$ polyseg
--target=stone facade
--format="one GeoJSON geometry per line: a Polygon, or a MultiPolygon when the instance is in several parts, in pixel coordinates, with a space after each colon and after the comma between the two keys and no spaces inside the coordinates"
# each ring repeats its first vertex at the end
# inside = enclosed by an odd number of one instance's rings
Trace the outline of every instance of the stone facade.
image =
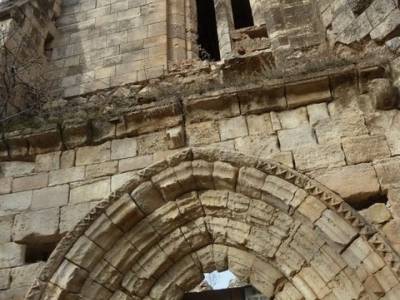
{"type": "Polygon", "coordinates": [[[237,29],[233,2],[214,0],[220,62],[200,61],[196,39],[198,33],[196,8],[199,4],[191,0],[67,1],[31,2],[2,5],[3,17],[26,32],[28,21],[34,23],[34,30],[53,36],[49,73],[57,83],[58,97],[44,105],[42,115],[19,119],[7,124],[0,140],[0,300],[79,299],[179,299],[202,281],[204,272],[229,269],[239,278],[249,282],[267,297],[281,300],[324,299],[397,300],[400,294],[400,57],[400,12],[398,0],[251,1],[253,26],[237,29]]]}

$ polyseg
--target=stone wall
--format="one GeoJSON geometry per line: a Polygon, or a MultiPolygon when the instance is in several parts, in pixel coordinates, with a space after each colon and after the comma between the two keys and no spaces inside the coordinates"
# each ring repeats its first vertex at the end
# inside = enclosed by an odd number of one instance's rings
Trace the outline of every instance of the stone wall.
{"type": "Polygon", "coordinates": [[[381,110],[377,108],[387,96],[394,100],[395,94],[380,93],[380,88],[390,85],[388,78],[377,78],[370,75],[369,79],[356,79],[332,86],[332,79],[325,77],[283,85],[281,94],[278,89],[257,91],[257,96],[243,97],[250,92],[230,94],[226,92],[188,97],[183,103],[184,107],[181,113],[164,117],[155,114],[152,119],[139,121],[134,119],[124,125],[125,138],[121,138],[111,135],[108,141],[92,146],[82,146],[60,151],[37,154],[32,162],[6,161],[0,163],[2,175],[0,182],[0,272],[1,276],[0,299],[20,299],[43,264],[43,258],[33,252],[38,248],[47,249],[69,231],[102,199],[125,184],[137,171],[174,153],[188,147],[208,147],[240,152],[263,159],[271,159],[310,176],[336,192],[383,232],[396,250],[400,251],[398,231],[400,227],[399,178],[400,156],[400,114],[397,109],[381,110]],[[32,254],[37,261],[32,261],[32,254]]]}
{"type": "Polygon", "coordinates": [[[324,26],[328,28],[328,36],[334,42],[338,42],[348,44],[361,41],[367,37],[369,37],[373,40],[380,42],[386,41],[388,46],[394,50],[399,49],[399,39],[396,35],[400,26],[400,13],[398,0],[370,0],[366,1],[362,0],[340,1],[328,1],[320,0],[320,8],[322,19],[324,26]]]}
{"type": "MultiPolygon", "coordinates": [[[[168,164],[180,163],[185,149],[223,149],[241,157],[243,165],[226,167],[226,162],[206,162],[223,168],[215,174],[199,162],[192,170],[201,187],[193,188],[195,203],[200,202],[208,223],[215,227],[213,239],[227,244],[216,246],[210,242],[195,255],[202,255],[209,250],[216,256],[212,264],[246,273],[255,259],[251,251],[264,255],[259,244],[262,239],[252,240],[242,232],[244,227],[253,232],[258,225],[242,225],[241,213],[251,211],[249,202],[260,204],[261,190],[254,191],[253,180],[260,186],[266,185],[275,198],[268,198],[267,216],[277,220],[269,230],[289,233],[282,236],[279,245],[289,236],[296,243],[303,238],[297,232],[301,226],[312,242],[302,246],[306,257],[313,250],[319,255],[302,258],[302,266],[314,262],[322,255],[338,271],[325,282],[314,273],[316,266],[277,271],[274,266],[259,264],[272,272],[271,278],[251,278],[256,284],[263,280],[266,294],[285,300],[290,296],[297,300],[308,291],[310,299],[397,299],[399,267],[396,260],[400,251],[400,114],[399,110],[400,60],[395,58],[399,17],[398,2],[393,0],[344,1],[251,1],[256,26],[243,30],[233,30],[228,1],[216,1],[220,46],[224,60],[216,63],[189,62],[174,68],[173,63],[196,57],[195,1],[165,0],[140,1],[70,0],[62,2],[62,14],[56,21],[59,32],[52,44],[53,77],[61,83],[60,91],[69,99],[47,103],[39,119],[17,120],[18,130],[5,132],[0,138],[0,300],[21,300],[59,241],[67,235],[56,251],[58,256],[69,249],[64,247],[83,226],[70,233],[79,221],[89,226],[93,216],[107,204],[121,193],[126,193],[140,176],[145,176],[168,164]],[[303,176],[289,169],[268,176],[246,166],[252,159],[273,161],[313,178],[325,194],[312,195],[315,187],[297,187],[298,182],[277,184],[303,176]],[[222,212],[218,211],[223,205],[217,201],[205,200],[199,190],[219,185],[232,191],[232,206],[222,212]],[[326,35],[340,56],[343,44],[349,44],[356,61],[332,61],[326,55],[326,35]],[[316,198],[340,199],[339,203],[314,202],[305,196],[305,190],[316,198]],[[375,241],[369,235],[368,228],[383,235],[390,245],[375,241]],[[384,43],[393,53],[384,52],[384,65],[375,55],[384,43]],[[359,289],[354,297],[344,278],[352,278],[359,289]],[[212,214],[233,218],[224,225],[212,214]],[[315,240],[317,226],[328,238],[315,240]],[[329,213],[332,208],[341,217],[332,222],[329,213]],[[370,51],[369,57],[359,55],[354,42],[358,42],[359,52],[370,51]],[[336,220],[340,231],[329,231],[336,220]],[[319,249],[308,249],[313,242],[321,244],[319,249]],[[286,61],[294,62],[294,69],[286,69],[286,61]],[[354,233],[351,226],[362,227],[363,232],[354,233]],[[163,160],[177,153],[181,154],[167,162],[163,160]],[[361,259],[358,263],[351,264],[354,255],[361,259]],[[347,204],[361,214],[368,223],[352,210],[347,204]],[[369,39],[379,43],[363,45],[369,39]],[[218,253],[223,248],[225,259],[218,253]],[[381,258],[378,250],[387,255],[381,258]]],[[[175,241],[191,231],[187,228],[175,236],[163,233],[170,224],[168,205],[179,196],[174,187],[186,187],[156,174],[153,180],[169,204],[154,213],[157,197],[146,198],[136,217],[147,216],[165,240],[161,253],[151,249],[157,258],[175,241]]],[[[104,254],[109,246],[93,229],[77,242],[76,247],[93,247],[104,254]]],[[[154,276],[161,278],[152,291],[153,299],[160,299],[167,277],[157,273],[158,267],[148,272],[135,270],[148,281],[154,276]]],[[[122,236],[120,215],[103,217],[100,223],[113,217],[113,231],[107,243],[122,236]]],[[[106,280],[105,299],[125,299],[108,280],[96,278],[97,282],[106,280]]],[[[53,288],[72,292],[61,276],[51,279],[53,288]]],[[[137,275],[127,272],[124,289],[137,292],[138,287],[131,284],[137,275]]],[[[94,272],[83,257],[74,267],[94,272]]],[[[78,258],[74,255],[63,261],[67,271],[78,258]]],[[[86,284],[83,289],[92,299],[97,290],[86,284]]],[[[171,268],[180,274],[183,261],[177,261],[171,268]]],[[[99,263],[94,276],[99,276],[104,267],[99,263]]],[[[217,199],[220,191],[211,191],[212,199],[217,199]]],[[[141,243],[152,242],[147,236],[141,243]]]]}

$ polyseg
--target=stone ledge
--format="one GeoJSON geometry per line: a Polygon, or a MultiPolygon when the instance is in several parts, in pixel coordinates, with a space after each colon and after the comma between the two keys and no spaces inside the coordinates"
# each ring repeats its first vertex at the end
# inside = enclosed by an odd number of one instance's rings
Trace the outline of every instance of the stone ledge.
{"type": "Polygon", "coordinates": [[[193,95],[184,99],[172,98],[161,100],[135,106],[134,110],[126,112],[119,119],[79,121],[66,121],[61,124],[51,124],[36,129],[30,128],[6,133],[0,143],[0,161],[15,160],[32,161],[36,155],[63,150],[73,149],[77,147],[89,145],[97,145],[116,138],[131,137],[175,127],[181,125],[185,120],[189,123],[259,113],[284,110],[316,103],[331,101],[336,91],[331,87],[350,78],[354,79],[360,87],[366,86],[369,80],[384,76],[380,67],[364,65],[359,68],[353,65],[335,69],[335,72],[329,71],[315,73],[305,76],[292,77],[290,81],[278,80],[269,81],[270,84],[248,85],[237,88],[228,88],[200,95],[193,95]]]}

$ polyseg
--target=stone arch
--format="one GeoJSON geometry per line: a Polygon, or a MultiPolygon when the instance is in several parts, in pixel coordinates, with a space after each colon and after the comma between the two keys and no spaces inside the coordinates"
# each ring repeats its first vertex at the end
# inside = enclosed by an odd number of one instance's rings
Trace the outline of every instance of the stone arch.
{"type": "Polygon", "coordinates": [[[277,163],[239,154],[209,149],[188,149],[138,172],[119,190],[103,201],[61,241],[25,299],[178,299],[200,281],[204,272],[229,269],[239,277],[249,279],[252,284],[266,295],[281,299],[396,299],[399,291],[400,260],[398,255],[375,228],[370,225],[338,196],[309,178],[277,163]]]}

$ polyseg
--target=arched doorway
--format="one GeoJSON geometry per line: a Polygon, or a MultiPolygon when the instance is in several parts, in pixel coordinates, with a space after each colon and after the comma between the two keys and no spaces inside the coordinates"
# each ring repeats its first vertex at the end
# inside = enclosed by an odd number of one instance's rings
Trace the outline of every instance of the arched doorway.
{"type": "Polygon", "coordinates": [[[101,203],[60,242],[26,299],[178,299],[202,281],[204,272],[230,269],[237,277],[246,279],[267,297],[283,300],[294,299],[396,299],[399,288],[399,256],[374,228],[370,225],[338,196],[307,177],[276,163],[238,154],[208,149],[190,149],[150,166],[136,175],[119,190],[101,203]]]}

